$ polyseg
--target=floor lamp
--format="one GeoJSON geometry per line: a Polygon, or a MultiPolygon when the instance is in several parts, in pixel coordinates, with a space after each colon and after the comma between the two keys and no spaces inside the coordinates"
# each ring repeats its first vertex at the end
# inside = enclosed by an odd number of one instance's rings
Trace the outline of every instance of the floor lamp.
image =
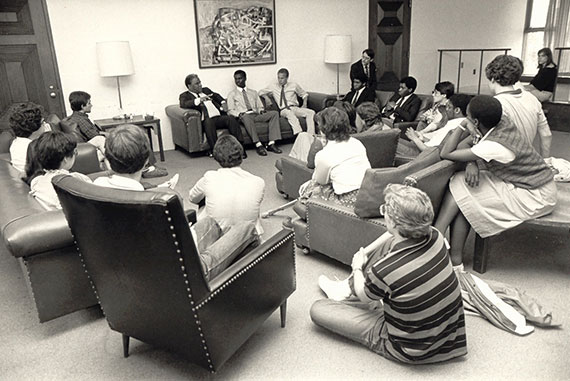
{"type": "Polygon", "coordinates": [[[109,41],[105,42],[97,42],[96,45],[97,57],[100,77],[116,77],[120,109],[120,114],[122,114],[123,107],[122,102],[120,84],[120,77],[123,76],[133,75],[135,73],[132,58],[129,41],[109,41]]]}
{"type": "Polygon", "coordinates": [[[327,35],[325,39],[325,57],[324,62],[329,63],[336,64],[337,74],[337,100],[339,97],[339,64],[351,63],[351,35],[327,35]]]}

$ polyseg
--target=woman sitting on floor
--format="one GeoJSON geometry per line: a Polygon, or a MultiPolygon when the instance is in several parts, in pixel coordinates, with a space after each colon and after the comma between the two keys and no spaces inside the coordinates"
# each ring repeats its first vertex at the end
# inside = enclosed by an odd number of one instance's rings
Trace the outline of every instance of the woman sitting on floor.
{"type": "Polygon", "coordinates": [[[525,89],[531,93],[542,103],[550,100],[553,94],[558,72],[557,65],[553,63],[552,51],[548,48],[543,48],[538,51],[538,66],[539,70],[535,77],[531,80],[530,84],[525,86],[525,89]]]}
{"type": "Polygon", "coordinates": [[[454,265],[462,269],[463,249],[470,227],[483,238],[491,236],[516,226],[525,221],[549,214],[553,210],[557,200],[557,190],[553,178],[553,173],[540,155],[525,139],[513,123],[507,118],[501,119],[502,111],[501,103],[493,97],[482,95],[476,97],[468,104],[466,120],[452,132],[450,137],[444,142],[440,154],[441,158],[468,163],[465,170],[456,174],[450,180],[449,189],[444,198],[435,226],[443,234],[450,226],[451,250],[451,258],[454,265]],[[476,160],[485,160],[487,170],[479,171],[476,160]],[[471,135],[465,138],[465,127],[471,135]]]}
{"type": "Polygon", "coordinates": [[[435,214],[428,195],[416,188],[391,183],[385,190],[385,203],[379,208],[385,219],[387,231],[365,249],[361,248],[353,257],[351,276],[343,281],[333,281],[321,275],[319,285],[329,298],[315,302],[311,308],[310,315],[315,324],[366,346],[371,350],[389,359],[405,363],[417,364],[440,362],[467,354],[464,313],[460,285],[451,265],[442,234],[431,226],[435,214]]]}
{"type": "Polygon", "coordinates": [[[349,122],[347,112],[334,107],[329,107],[316,114],[317,126],[326,139],[325,147],[315,155],[315,168],[312,179],[300,187],[301,200],[305,200],[313,194],[318,194],[324,199],[333,199],[337,202],[345,205],[352,206],[362,182],[366,169],[371,168],[364,145],[358,140],[350,136],[349,122]]]}

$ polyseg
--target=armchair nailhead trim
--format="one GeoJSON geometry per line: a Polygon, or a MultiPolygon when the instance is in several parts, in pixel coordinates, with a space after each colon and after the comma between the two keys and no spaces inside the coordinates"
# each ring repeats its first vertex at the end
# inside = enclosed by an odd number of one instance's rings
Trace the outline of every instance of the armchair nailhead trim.
{"type": "Polygon", "coordinates": [[[90,283],[92,289],[96,297],[98,303],[106,319],[106,315],[103,307],[99,298],[97,290],[87,269],[84,260],[77,242],[74,234],[72,232],[73,241],[76,247],[82,266],[84,269],[85,274],[87,274],[87,277],[90,283]]]}
{"type": "MultiPolygon", "coordinates": [[[[172,232],[172,238],[176,253],[178,256],[179,265],[184,278],[184,283],[186,286],[186,291],[190,302],[191,308],[194,313],[193,317],[194,317],[197,328],[200,335],[203,346],[210,370],[212,372],[214,372],[214,369],[210,359],[209,360],[210,355],[208,349],[206,341],[202,332],[200,319],[197,313],[197,309],[194,307],[194,303],[193,298],[189,284],[188,275],[184,263],[184,259],[181,252],[175,231],[175,227],[172,223],[172,217],[166,217],[168,224],[169,222],[169,227],[172,232]]],[[[165,210],[165,216],[170,214],[168,210],[165,210]]]]}
{"type": "Polygon", "coordinates": [[[290,239],[294,232],[291,232],[283,239],[255,260],[250,264],[240,271],[217,289],[212,292],[205,300],[196,306],[196,310],[200,309],[230,284],[237,280],[240,277],[256,265],[288,240],[290,239]]]}

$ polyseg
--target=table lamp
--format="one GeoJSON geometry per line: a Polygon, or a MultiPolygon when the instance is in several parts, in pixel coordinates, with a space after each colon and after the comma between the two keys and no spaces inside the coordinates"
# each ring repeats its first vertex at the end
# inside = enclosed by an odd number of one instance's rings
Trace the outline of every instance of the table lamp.
{"type": "Polygon", "coordinates": [[[325,39],[325,57],[324,62],[336,64],[337,68],[337,100],[339,96],[339,64],[351,63],[351,35],[327,35],[325,39]]]}
{"type": "Polygon", "coordinates": [[[120,114],[122,114],[123,105],[122,104],[120,84],[120,77],[135,74],[129,41],[108,41],[106,42],[97,42],[96,45],[97,57],[100,77],[116,77],[120,109],[120,114]]]}

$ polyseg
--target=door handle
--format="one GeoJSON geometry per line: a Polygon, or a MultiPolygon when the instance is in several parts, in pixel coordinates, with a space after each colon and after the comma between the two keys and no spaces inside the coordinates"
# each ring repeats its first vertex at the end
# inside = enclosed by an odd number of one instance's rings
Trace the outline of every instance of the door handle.
{"type": "Polygon", "coordinates": [[[51,98],[56,98],[56,94],[57,96],[56,92],[50,92],[49,95],[51,98]]]}

